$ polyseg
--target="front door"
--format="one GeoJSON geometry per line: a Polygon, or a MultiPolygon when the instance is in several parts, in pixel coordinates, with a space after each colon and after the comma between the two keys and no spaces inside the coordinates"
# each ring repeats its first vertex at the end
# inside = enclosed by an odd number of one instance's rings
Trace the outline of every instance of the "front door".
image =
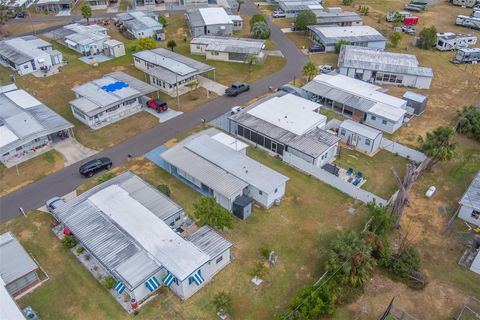
{"type": "Polygon", "coordinates": [[[354,134],[352,134],[351,139],[351,145],[356,146],[357,146],[358,139],[358,135],[354,134]]]}

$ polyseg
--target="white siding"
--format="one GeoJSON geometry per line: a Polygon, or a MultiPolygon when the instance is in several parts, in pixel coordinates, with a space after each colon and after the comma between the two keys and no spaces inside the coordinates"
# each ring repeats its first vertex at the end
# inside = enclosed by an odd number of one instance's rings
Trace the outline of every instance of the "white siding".
{"type": "Polygon", "coordinates": [[[403,122],[403,116],[399,121],[395,122],[392,122],[375,115],[371,114],[367,112],[365,123],[366,124],[372,127],[383,131],[389,133],[393,133],[400,128],[403,122]],[[373,119],[372,120],[372,115],[375,118],[373,119]],[[383,122],[385,121],[386,123],[383,122]]]}
{"type": "Polygon", "coordinates": [[[477,226],[480,226],[480,218],[476,219],[477,218],[472,217],[473,209],[474,208],[466,206],[462,205],[460,209],[458,215],[458,217],[469,223],[473,224],[477,226]]]}

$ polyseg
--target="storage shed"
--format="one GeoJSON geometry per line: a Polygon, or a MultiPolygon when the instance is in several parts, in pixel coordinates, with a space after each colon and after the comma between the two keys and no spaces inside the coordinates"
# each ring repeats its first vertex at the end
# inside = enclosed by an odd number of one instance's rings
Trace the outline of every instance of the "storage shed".
{"type": "Polygon", "coordinates": [[[338,135],[341,139],[346,144],[369,154],[375,153],[380,147],[381,142],[383,135],[381,131],[375,129],[370,127],[351,120],[344,120],[340,125],[338,135]]]}
{"type": "Polygon", "coordinates": [[[428,101],[428,97],[411,91],[407,91],[402,97],[402,99],[407,101],[407,112],[411,114],[418,115],[422,114],[425,110],[428,101]]]}
{"type": "Polygon", "coordinates": [[[253,199],[247,196],[242,195],[242,196],[237,197],[233,202],[232,211],[234,215],[242,220],[244,220],[250,216],[252,211],[252,209],[253,199]]]}

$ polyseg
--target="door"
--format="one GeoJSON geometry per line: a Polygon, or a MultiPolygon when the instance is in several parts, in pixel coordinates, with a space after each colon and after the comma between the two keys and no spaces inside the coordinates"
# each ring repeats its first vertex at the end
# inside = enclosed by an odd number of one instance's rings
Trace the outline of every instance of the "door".
{"type": "Polygon", "coordinates": [[[53,59],[54,57],[54,62],[52,63],[56,64],[59,64],[60,63],[60,59],[59,56],[54,56],[53,59]]]}
{"type": "Polygon", "coordinates": [[[358,135],[354,134],[352,134],[351,139],[351,143],[353,146],[357,146],[358,140],[358,135]]]}

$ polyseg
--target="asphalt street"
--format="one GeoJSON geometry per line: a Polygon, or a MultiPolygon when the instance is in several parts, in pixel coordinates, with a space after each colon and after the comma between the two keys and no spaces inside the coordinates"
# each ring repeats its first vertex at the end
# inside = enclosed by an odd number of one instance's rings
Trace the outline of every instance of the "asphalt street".
{"type": "MultiPolygon", "coordinates": [[[[188,131],[201,124],[201,119],[205,119],[207,122],[218,117],[237,105],[241,105],[250,100],[266,93],[270,86],[275,88],[301,76],[301,68],[307,62],[307,58],[274,24],[270,23],[271,31],[271,39],[283,53],[287,61],[285,67],[279,71],[254,83],[251,83],[251,90],[236,97],[229,97],[223,96],[159,125],[95,155],[95,158],[106,156],[112,158],[115,167],[127,161],[127,155],[140,156],[180,134],[188,131]]],[[[38,208],[44,204],[46,200],[54,196],[67,194],[88,180],[78,174],[78,169],[81,163],[76,163],[65,168],[23,188],[0,198],[0,224],[22,214],[18,208],[22,208],[26,211],[38,208]]],[[[250,1],[246,1],[241,8],[241,12],[249,16],[260,12],[258,8],[250,1]]],[[[85,159],[82,163],[89,160],[85,159]]]]}

